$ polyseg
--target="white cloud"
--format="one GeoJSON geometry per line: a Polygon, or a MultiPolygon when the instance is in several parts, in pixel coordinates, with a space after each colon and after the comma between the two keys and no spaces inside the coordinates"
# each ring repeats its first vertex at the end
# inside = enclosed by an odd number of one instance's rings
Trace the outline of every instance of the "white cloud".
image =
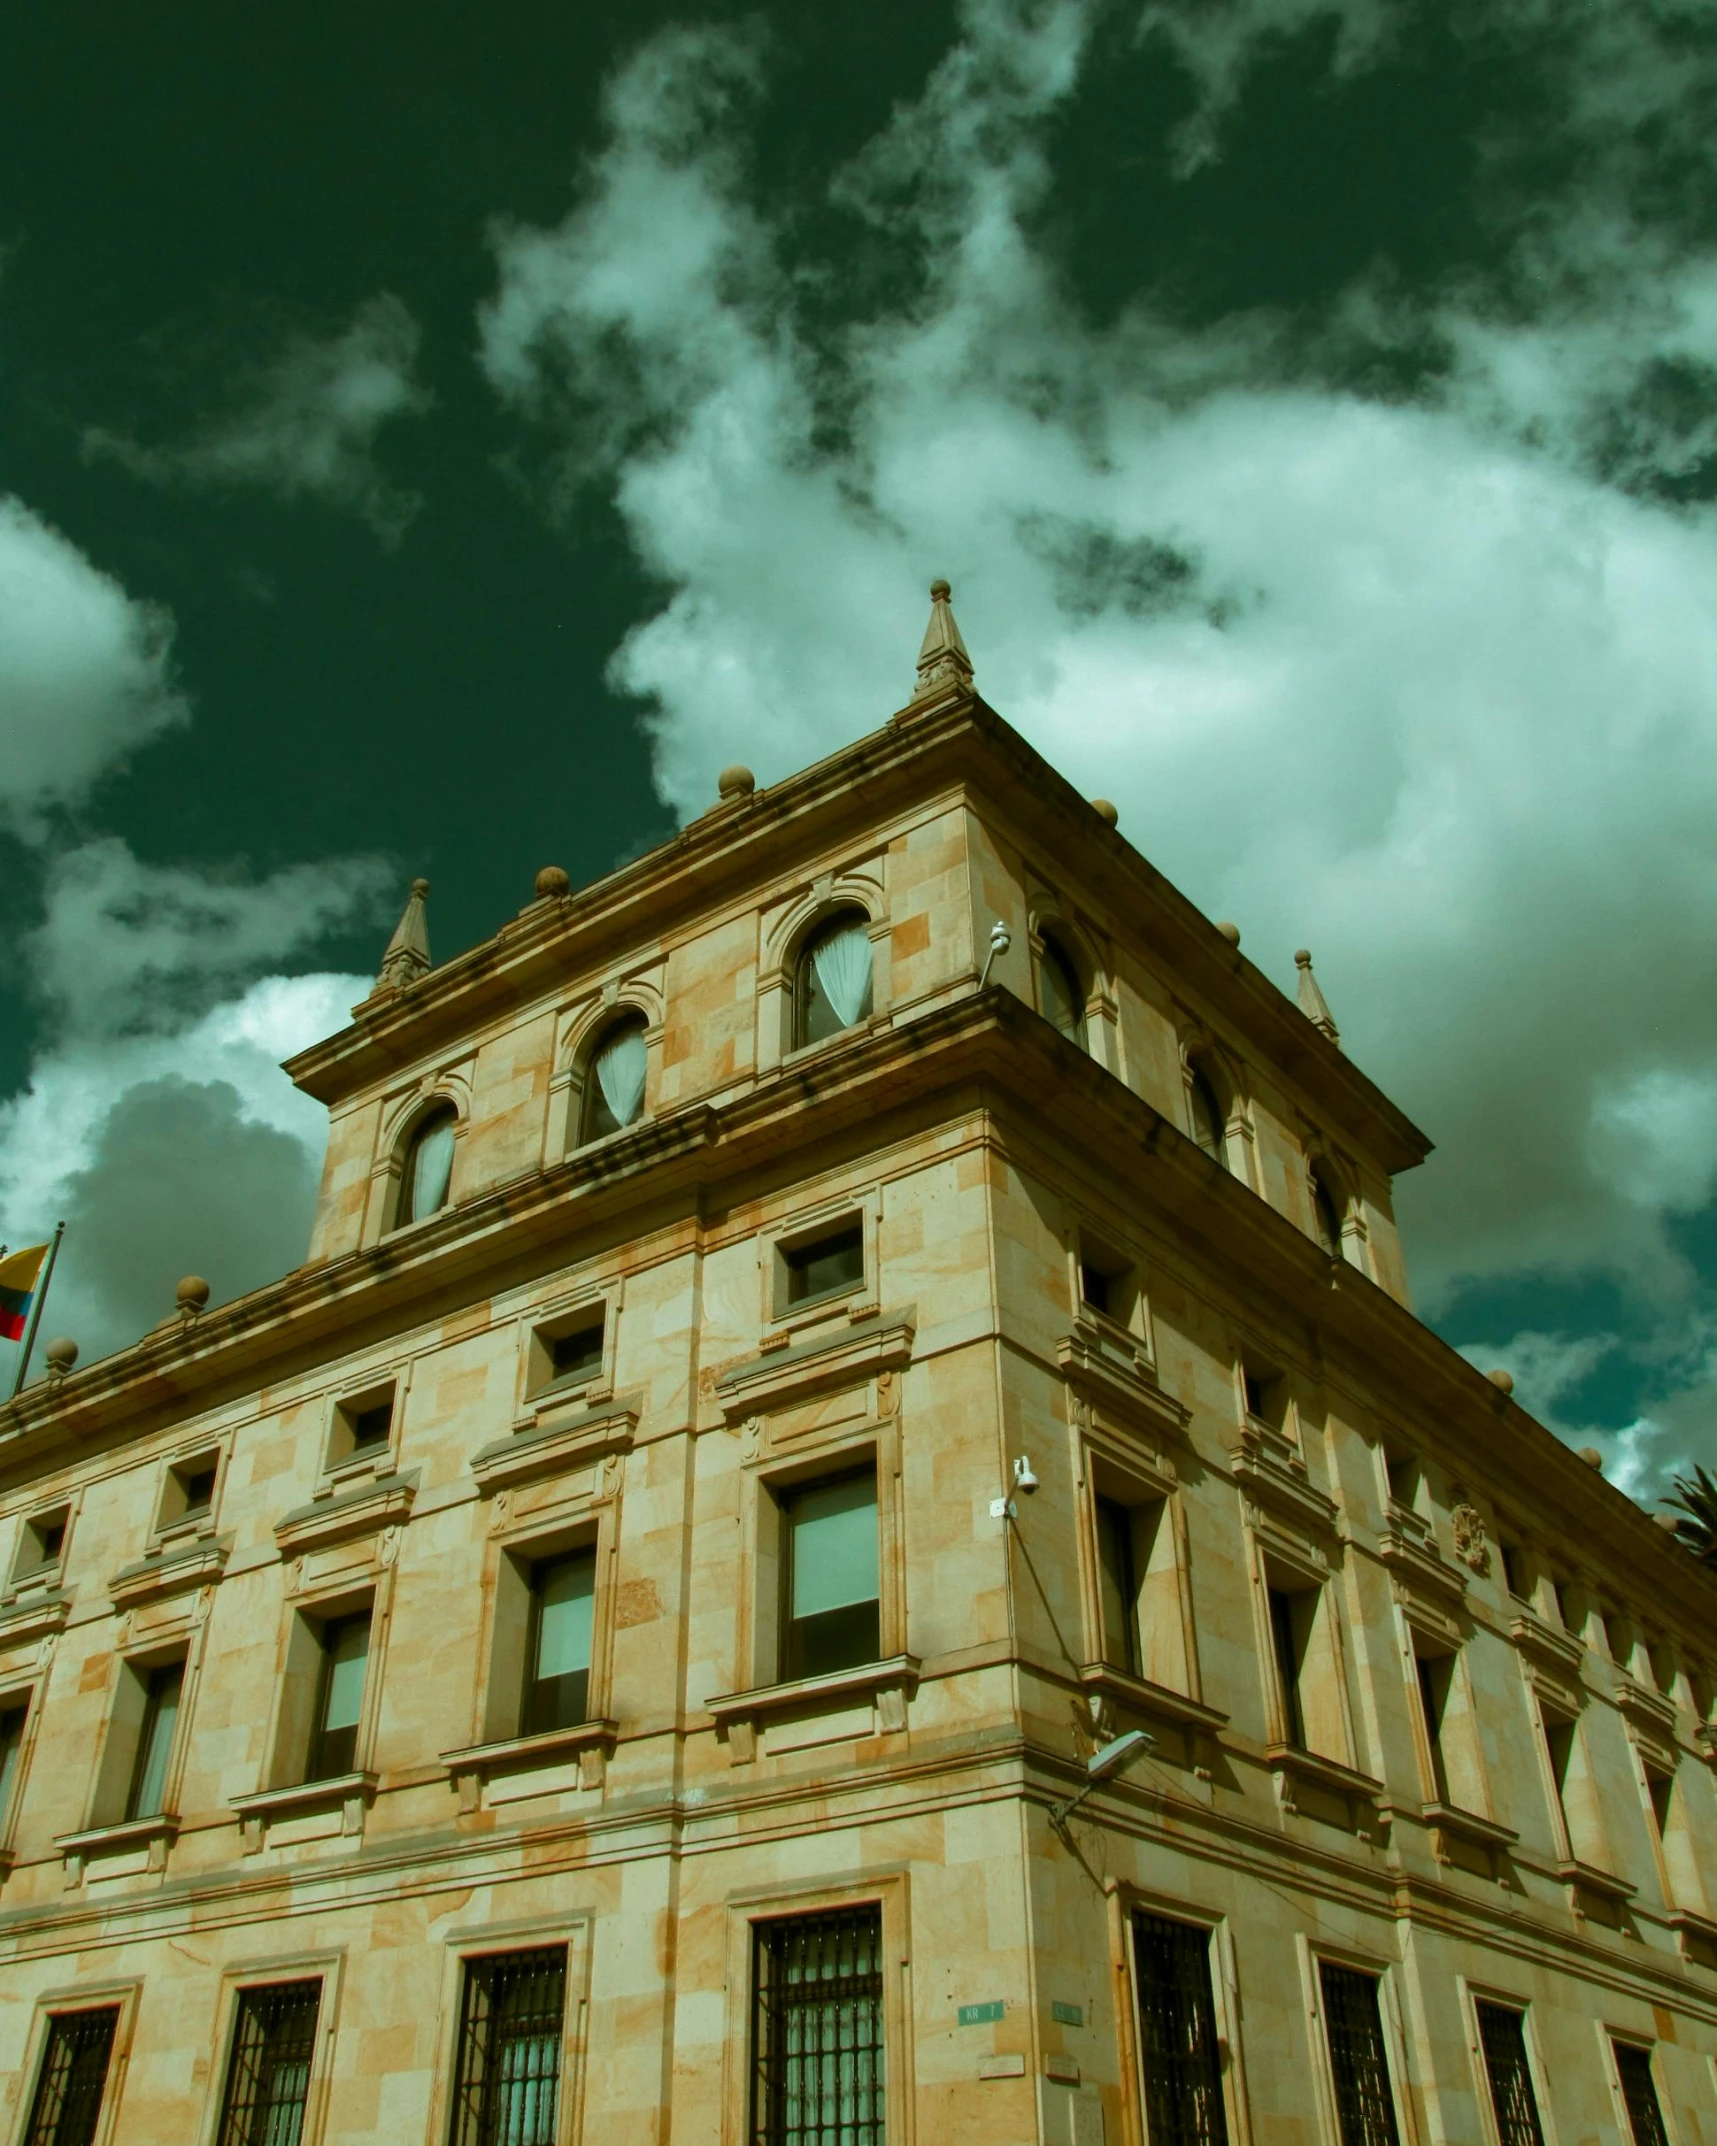
{"type": "Polygon", "coordinates": [[[326,340],[299,333],[234,384],[228,408],[177,445],[146,447],[116,433],[92,427],[83,439],[87,455],[115,460],[143,479],[213,487],[255,487],[287,500],[310,498],[359,515],[389,545],[397,542],[422,505],[421,494],[390,481],[376,459],[376,439],[383,426],[427,412],[434,398],[415,376],[422,329],[401,299],[384,292],[362,303],[344,331],[326,340]]]}
{"type": "Polygon", "coordinates": [[[188,710],[174,683],[171,664],[172,620],[164,608],[134,599],[65,537],[15,498],[0,496],[0,824],[28,838],[43,832],[42,814],[78,803],[102,774],[161,733],[187,720],[188,710]]]}

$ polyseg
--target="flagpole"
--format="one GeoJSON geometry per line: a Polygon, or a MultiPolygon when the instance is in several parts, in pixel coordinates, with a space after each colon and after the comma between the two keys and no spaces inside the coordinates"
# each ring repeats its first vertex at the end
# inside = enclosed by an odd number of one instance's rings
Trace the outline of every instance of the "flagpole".
{"type": "Polygon", "coordinates": [[[56,1223],[45,1263],[39,1288],[35,1291],[29,1319],[23,1340],[11,1397],[16,1398],[23,1386],[65,1225],[63,1220],[56,1223]]]}

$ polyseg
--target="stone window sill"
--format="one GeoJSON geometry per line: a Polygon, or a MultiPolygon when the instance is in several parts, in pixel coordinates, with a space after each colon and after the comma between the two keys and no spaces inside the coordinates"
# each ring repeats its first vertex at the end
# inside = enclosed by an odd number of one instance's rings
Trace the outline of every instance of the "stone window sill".
{"type": "Polygon", "coordinates": [[[718,1695],[704,1701],[720,1732],[727,1738],[733,1763],[745,1763],[754,1757],[759,1726],[782,1714],[832,1710],[868,1699],[877,1706],[877,1728],[885,1734],[905,1731],[907,1703],[917,1685],[921,1665],[918,1656],[904,1653],[883,1660],[815,1677],[789,1680],[751,1690],[718,1695]]]}
{"type": "Polygon", "coordinates": [[[1577,1913],[1580,1909],[1580,1896],[1587,1896],[1618,1910],[1630,1902],[1638,1889],[1632,1882],[1575,1859],[1557,1864],[1557,1875],[1567,1888],[1577,1913]]]}
{"type": "Polygon", "coordinates": [[[1297,1782],[1320,1789],[1345,1802],[1349,1821],[1358,1832],[1368,1830],[1366,1820],[1376,1820],[1384,1799],[1383,1783],[1328,1757],[1285,1744],[1275,1743],[1265,1746],[1264,1760],[1276,1778],[1281,1808],[1290,1812],[1298,1810],[1292,1787],[1297,1782]]]}
{"type": "Polygon", "coordinates": [[[1228,1714],[1106,1663],[1087,1663],[1079,1670],[1080,1683],[1088,1693],[1100,1693],[1118,1704],[1212,1734],[1227,1725],[1228,1714]]]}
{"type": "Polygon", "coordinates": [[[279,1787],[231,1799],[231,1806],[239,1816],[244,1837],[244,1853],[254,1853],[263,1845],[268,1829],[278,1822],[338,1807],[342,1814],[341,1832],[352,1835],[362,1831],[363,1817],[376,1792],[378,1777],[373,1771],[357,1771],[321,1780],[279,1787]]]}
{"type": "Polygon", "coordinates": [[[599,1789],[604,1785],[606,1764],[617,1739],[618,1723],[612,1718],[598,1717],[565,1728],[442,1752],[441,1760],[460,1795],[461,1811],[467,1812],[480,1807],[482,1787],[494,1776],[514,1774],[573,1758],[578,1759],[581,1789],[599,1789]]]}
{"type": "Polygon", "coordinates": [[[157,1874],[166,1868],[167,1855],[179,1831],[180,1821],[177,1814],[164,1812],[55,1837],[55,1845],[64,1860],[67,1887],[79,1884],[91,1862],[128,1855],[140,1850],[146,1851],[146,1870],[157,1874]]]}

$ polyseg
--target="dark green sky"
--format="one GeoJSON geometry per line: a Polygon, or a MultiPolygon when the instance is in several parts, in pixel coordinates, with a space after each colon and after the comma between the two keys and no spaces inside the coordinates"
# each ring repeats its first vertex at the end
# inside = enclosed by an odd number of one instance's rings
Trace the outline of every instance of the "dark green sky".
{"type": "MultiPolygon", "coordinates": [[[[1659,1466],[1706,1435],[1717,1022],[1702,1011],[1712,917],[1696,816],[1717,718],[1716,672],[1679,622],[1707,612],[1717,295],[1708,141],[1717,61],[1700,11],[1453,6],[997,4],[990,8],[536,10],[502,21],[447,6],[6,10],[0,94],[0,485],[18,504],[0,569],[0,727],[118,724],[86,774],[39,795],[0,786],[0,1188],[13,1241],[64,1210],[160,1264],[200,1155],[303,1192],[302,1130],[197,1054],[200,1022],[271,975],[371,969],[408,876],[428,873],[438,956],[488,935],[552,860],[583,881],[671,829],[726,757],[775,773],[877,722],[897,700],[929,570],[952,570],[986,692],[1071,770],[1108,752],[1129,833],[1210,909],[1244,903],[1249,950],[1291,980],[1290,947],[1312,927],[1349,1042],[1442,1142],[1417,1225],[1438,1320],[1457,1342],[1514,1347],[1545,1413],[1659,1466]],[[172,647],[139,688],[71,674],[91,636],[16,562],[46,559],[53,531],[172,647]],[[387,412],[318,431],[316,396],[358,392],[348,358],[376,354],[387,412]],[[1591,959],[1628,979],[1597,1021],[1569,1025],[1570,994],[1591,959]]],[[[91,1259],[71,1301],[109,1345],[146,1301],[91,1259]]],[[[297,1253],[199,1209],[241,1287],[297,1253]]]]}

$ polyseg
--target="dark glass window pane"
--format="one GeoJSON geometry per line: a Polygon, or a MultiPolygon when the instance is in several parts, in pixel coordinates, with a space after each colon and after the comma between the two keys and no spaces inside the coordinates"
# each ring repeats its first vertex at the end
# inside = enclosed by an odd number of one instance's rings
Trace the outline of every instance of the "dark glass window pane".
{"type": "Polygon", "coordinates": [[[1341,1210],[1325,1179],[1314,1170],[1311,1180],[1315,1232],[1321,1248],[1332,1257],[1339,1255],[1342,1232],[1341,1210]]]}
{"type": "Polygon", "coordinates": [[[3,1822],[9,1808],[20,1760],[27,1713],[27,1704],[13,1704],[0,1711],[0,1822],[3,1822]]]}
{"type": "Polygon", "coordinates": [[[1054,939],[1045,938],[1038,967],[1040,1010],[1053,1026],[1082,1049],[1086,1047],[1085,996],[1074,964],[1054,939]]]}
{"type": "Polygon", "coordinates": [[[125,1815],[128,1820],[154,1816],[162,1811],[168,1765],[179,1713],[184,1673],[183,1661],[157,1668],[149,1673],[143,1718],[125,1815]]]}
{"type": "Polygon", "coordinates": [[[1092,1309],[1106,1316],[1111,1315],[1111,1277],[1099,1269],[1087,1263],[1082,1265],[1080,1275],[1082,1301],[1092,1309]]]}
{"type": "Polygon", "coordinates": [[[106,2076],[118,2017],[117,2006],[56,2016],[50,2022],[46,2045],[23,2146],[92,2146],[99,2120],[106,2076]]]}
{"type": "Polygon", "coordinates": [[[1300,1749],[1305,1749],[1305,1730],[1300,1688],[1303,1615],[1297,1610],[1294,1596],[1277,1589],[1269,1589],[1268,1604],[1285,1733],[1289,1744],[1300,1749]]]}
{"type": "Polygon", "coordinates": [[[1193,1137],[1203,1149],[1226,1167],[1226,1117],[1212,1084],[1204,1073],[1194,1067],[1190,1075],[1190,1100],[1193,1137]]]}
{"type": "Polygon", "coordinates": [[[825,1674],[875,1661],[880,1652],[879,1553],[874,1471],[868,1470],[808,1487],[792,1495],[784,1509],[786,1642],[782,1674],[790,1678],[825,1674]]]}
{"type": "Polygon", "coordinates": [[[63,1518],[32,1525],[30,1532],[36,1555],[34,1562],[37,1566],[52,1564],[60,1558],[64,1546],[67,1522],[63,1518]]]}
{"type": "Polygon", "coordinates": [[[371,1621],[368,1612],[330,1622],[324,1629],[317,1710],[306,1775],[308,1781],[331,1779],[354,1769],[371,1621]]]}
{"type": "Polygon", "coordinates": [[[1635,2044],[1613,2041],[1612,2045],[1626,2109],[1635,2146],[1669,2146],[1653,2077],[1650,2049],[1635,2044]]]}
{"type": "Polygon", "coordinates": [[[308,2095],[321,1988],[319,1979],[245,1990],[240,1994],[217,2146],[299,2146],[308,2095]]]}
{"type": "Polygon", "coordinates": [[[604,1350],[605,1315],[599,1314],[594,1320],[555,1338],[549,1344],[552,1378],[554,1382],[578,1380],[593,1376],[601,1369],[604,1350]]]}
{"type": "Polygon", "coordinates": [[[1544,2146],[1526,2049],[1522,2013],[1509,2008],[1481,2002],[1476,2006],[1481,2043],[1501,2146],[1544,2146]]]}
{"type": "Polygon", "coordinates": [[[832,1914],[795,1917],[757,1925],[754,1937],[751,2124],[752,2146],[885,2146],[885,2054],[883,2037],[880,1909],[868,1907],[832,1914]]]}
{"type": "Polygon", "coordinates": [[[828,1235],[784,1251],[788,1305],[796,1305],[861,1284],[864,1276],[862,1225],[855,1223],[828,1235]]]}
{"type": "Polygon", "coordinates": [[[566,1952],[558,1947],[467,1961],[459,2033],[451,2146],[552,2146],[556,2127],[564,2008],[566,1952]]]}
{"type": "Polygon", "coordinates": [[[1453,1669],[1453,1658],[1415,1656],[1421,1707],[1431,1761],[1436,1799],[1446,1805],[1450,1800],[1447,1774],[1441,1734],[1453,1669]]]}
{"type": "Polygon", "coordinates": [[[1386,2060],[1376,1977],[1325,1962],[1321,1963],[1320,1976],[1327,2037],[1342,2146],[1400,2146],[1386,2060]]]}
{"type": "Polygon", "coordinates": [[[1099,1495],[1095,1502],[1104,1642],[1107,1659],[1115,1666],[1135,1674],[1139,1672],[1138,1602],[1132,1543],[1133,1523],[1132,1513],[1118,1502],[1099,1495]]]}
{"type": "Polygon", "coordinates": [[[541,1562],[533,1569],[531,1626],[527,1655],[527,1683],[522,1734],[533,1735],[575,1725],[588,1719],[588,1687],[592,1645],[596,1556],[592,1549],[541,1562]]]}
{"type": "Polygon", "coordinates": [[[1227,2134],[1210,1972],[1208,1931],[1139,1913],[1134,1918],[1141,2065],[1149,2146],[1226,2146],[1227,2134]]]}
{"type": "Polygon", "coordinates": [[[209,1465],[186,1474],[180,1478],[183,1500],[181,1518],[195,1518],[207,1513],[212,1505],[217,1475],[217,1466],[209,1465]]]}
{"type": "Polygon", "coordinates": [[[393,1403],[391,1399],[356,1412],[350,1418],[353,1453],[373,1450],[388,1443],[391,1438],[393,1403]]]}

